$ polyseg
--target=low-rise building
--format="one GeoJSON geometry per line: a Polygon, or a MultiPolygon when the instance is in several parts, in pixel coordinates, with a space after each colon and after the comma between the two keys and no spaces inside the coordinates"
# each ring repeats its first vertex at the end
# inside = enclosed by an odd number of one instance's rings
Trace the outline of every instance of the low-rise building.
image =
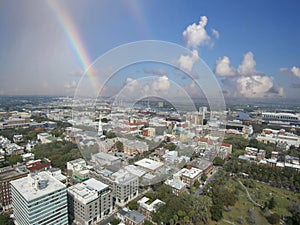
{"type": "Polygon", "coordinates": [[[164,163],[156,161],[146,158],[143,159],[138,161],[133,164],[141,168],[142,169],[150,172],[154,172],[159,171],[162,167],[163,169],[164,163]]]}
{"type": "Polygon", "coordinates": [[[124,141],[123,142],[123,150],[125,154],[132,155],[136,153],[142,154],[144,152],[148,151],[149,149],[148,143],[136,140],[126,140],[124,141]]]}
{"type": "Polygon", "coordinates": [[[188,163],[187,168],[191,168],[192,167],[200,169],[204,174],[208,174],[212,172],[213,168],[213,163],[207,160],[199,158],[197,158],[188,163]]]}
{"type": "Polygon", "coordinates": [[[201,170],[197,168],[191,167],[190,169],[184,168],[177,172],[176,174],[180,177],[183,182],[187,184],[188,187],[192,187],[195,182],[196,181],[200,179],[202,174],[202,170],[201,170]]]}
{"type": "Polygon", "coordinates": [[[165,184],[171,187],[174,194],[177,196],[186,190],[186,185],[187,187],[186,183],[185,183],[181,180],[180,179],[178,176],[174,176],[173,179],[167,179],[165,182],[165,184]]]}
{"type": "Polygon", "coordinates": [[[89,177],[90,169],[93,167],[88,165],[84,159],[80,158],[78,159],[77,159],[67,162],[67,175],[76,179],[80,181],[83,181],[88,179],[89,177]]]}
{"type": "Polygon", "coordinates": [[[31,160],[27,162],[26,161],[26,166],[27,168],[31,173],[38,172],[50,169],[51,167],[52,169],[52,164],[50,160],[46,158],[43,159],[31,160]]]}
{"type": "Polygon", "coordinates": [[[142,133],[143,136],[148,137],[155,137],[156,134],[155,129],[156,128],[148,127],[147,128],[143,128],[142,133]]]}
{"type": "Polygon", "coordinates": [[[145,216],[138,212],[134,210],[132,210],[128,212],[125,216],[125,225],[143,225],[145,221],[145,216]]]}
{"type": "Polygon", "coordinates": [[[144,197],[137,202],[139,206],[139,212],[140,212],[145,216],[147,220],[152,221],[152,215],[160,206],[165,204],[164,202],[158,199],[157,199],[150,203],[149,202],[150,199],[146,197],[144,197]]]}
{"type": "Polygon", "coordinates": [[[5,167],[0,169],[0,203],[1,207],[5,210],[9,209],[12,207],[11,202],[11,190],[10,183],[13,179],[14,180],[27,176],[28,172],[28,171],[25,166],[18,166],[14,167],[8,166],[10,167],[5,167]]]}

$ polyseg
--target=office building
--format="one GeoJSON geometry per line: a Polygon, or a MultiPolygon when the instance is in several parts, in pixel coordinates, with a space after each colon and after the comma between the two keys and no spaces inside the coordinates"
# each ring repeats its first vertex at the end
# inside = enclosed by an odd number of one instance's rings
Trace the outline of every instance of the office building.
{"type": "Polygon", "coordinates": [[[28,174],[28,176],[12,181],[11,182],[11,193],[12,199],[13,213],[15,220],[15,224],[20,225],[34,224],[45,225],[63,225],[68,224],[67,199],[67,190],[65,185],[44,171],[37,174],[28,174]]]}
{"type": "Polygon", "coordinates": [[[92,178],[81,183],[79,183],[73,186],[68,188],[68,197],[69,219],[69,223],[71,224],[73,223],[82,225],[86,225],[95,224],[102,220],[104,216],[110,214],[113,209],[113,198],[109,186],[92,178]]]}

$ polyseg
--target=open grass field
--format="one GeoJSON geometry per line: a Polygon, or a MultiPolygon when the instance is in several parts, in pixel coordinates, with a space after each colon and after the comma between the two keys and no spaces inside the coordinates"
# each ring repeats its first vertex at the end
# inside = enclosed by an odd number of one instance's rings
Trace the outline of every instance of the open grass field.
{"type": "MultiPolygon", "coordinates": [[[[246,192],[244,188],[239,184],[237,180],[230,178],[226,185],[231,188],[236,188],[238,193],[238,200],[234,206],[229,208],[223,212],[223,218],[220,222],[211,221],[210,224],[218,225],[239,224],[255,224],[259,225],[264,224],[269,224],[264,215],[265,212],[262,211],[260,207],[257,206],[249,200],[246,192]]],[[[294,193],[288,190],[272,187],[266,184],[255,181],[253,181],[253,188],[247,188],[250,195],[254,201],[262,205],[269,201],[273,196],[275,200],[275,206],[271,211],[277,213],[281,216],[290,216],[288,209],[292,201],[296,201],[300,206],[300,193],[294,193]]],[[[243,184],[245,180],[241,179],[240,180],[243,184]]]]}

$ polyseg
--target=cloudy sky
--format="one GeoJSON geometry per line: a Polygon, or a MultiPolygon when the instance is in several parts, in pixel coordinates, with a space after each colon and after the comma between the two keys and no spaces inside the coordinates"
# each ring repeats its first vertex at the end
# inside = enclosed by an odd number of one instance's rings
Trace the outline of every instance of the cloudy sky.
{"type": "MultiPolygon", "coordinates": [[[[114,94],[125,85],[128,91],[140,87],[137,83],[139,77],[154,75],[142,88],[159,91],[174,88],[174,83],[179,83],[188,91],[190,96],[197,97],[199,91],[193,90],[195,86],[193,79],[177,79],[179,71],[191,72],[197,57],[201,58],[215,74],[225,97],[266,98],[300,98],[300,16],[299,12],[300,4],[299,0],[279,1],[268,0],[236,1],[201,1],[197,0],[185,1],[174,0],[130,1],[91,0],[87,1],[72,0],[66,1],[1,0],[0,8],[0,95],[65,95],[72,96],[83,74],[96,59],[108,51],[120,45],[141,40],[160,40],[175,43],[190,50],[190,55],[183,55],[178,59],[176,68],[156,63],[132,66],[118,72],[120,79],[111,79],[109,91],[105,94],[114,94]]],[[[97,73],[98,78],[92,82],[104,82],[103,73],[97,73]]],[[[108,77],[110,70],[107,68],[108,77]]]]}

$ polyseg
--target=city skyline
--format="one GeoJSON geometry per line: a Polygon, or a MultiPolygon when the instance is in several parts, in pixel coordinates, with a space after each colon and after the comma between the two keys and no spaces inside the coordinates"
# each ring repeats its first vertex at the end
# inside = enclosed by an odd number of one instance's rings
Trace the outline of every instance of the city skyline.
{"type": "MultiPolygon", "coordinates": [[[[76,1],[44,1],[40,2],[30,1],[23,2],[5,1],[1,3],[0,14],[0,28],[1,32],[0,43],[1,50],[0,57],[0,95],[64,95],[73,96],[82,75],[97,58],[112,49],[127,43],[145,40],[158,40],[175,43],[188,49],[194,54],[187,58],[183,58],[179,64],[179,69],[188,69],[194,57],[199,56],[215,74],[226,98],[245,98],[266,100],[282,98],[299,98],[300,76],[299,52],[300,48],[300,31],[296,29],[300,23],[300,17],[297,11],[300,5],[297,1],[281,2],[266,1],[237,2],[204,2],[192,1],[188,4],[178,1],[118,1],[114,2],[104,1],[90,1],[86,2],[76,1]]],[[[200,97],[191,90],[193,86],[193,80],[174,78],[176,70],[161,64],[152,65],[146,64],[136,66],[119,71],[121,79],[114,78],[113,86],[120,88],[140,77],[153,75],[158,77],[154,80],[152,88],[165,89],[172,86],[169,81],[172,79],[191,91],[190,97],[200,97]]],[[[96,87],[104,80],[100,73],[97,78],[92,81],[96,87]]]]}

